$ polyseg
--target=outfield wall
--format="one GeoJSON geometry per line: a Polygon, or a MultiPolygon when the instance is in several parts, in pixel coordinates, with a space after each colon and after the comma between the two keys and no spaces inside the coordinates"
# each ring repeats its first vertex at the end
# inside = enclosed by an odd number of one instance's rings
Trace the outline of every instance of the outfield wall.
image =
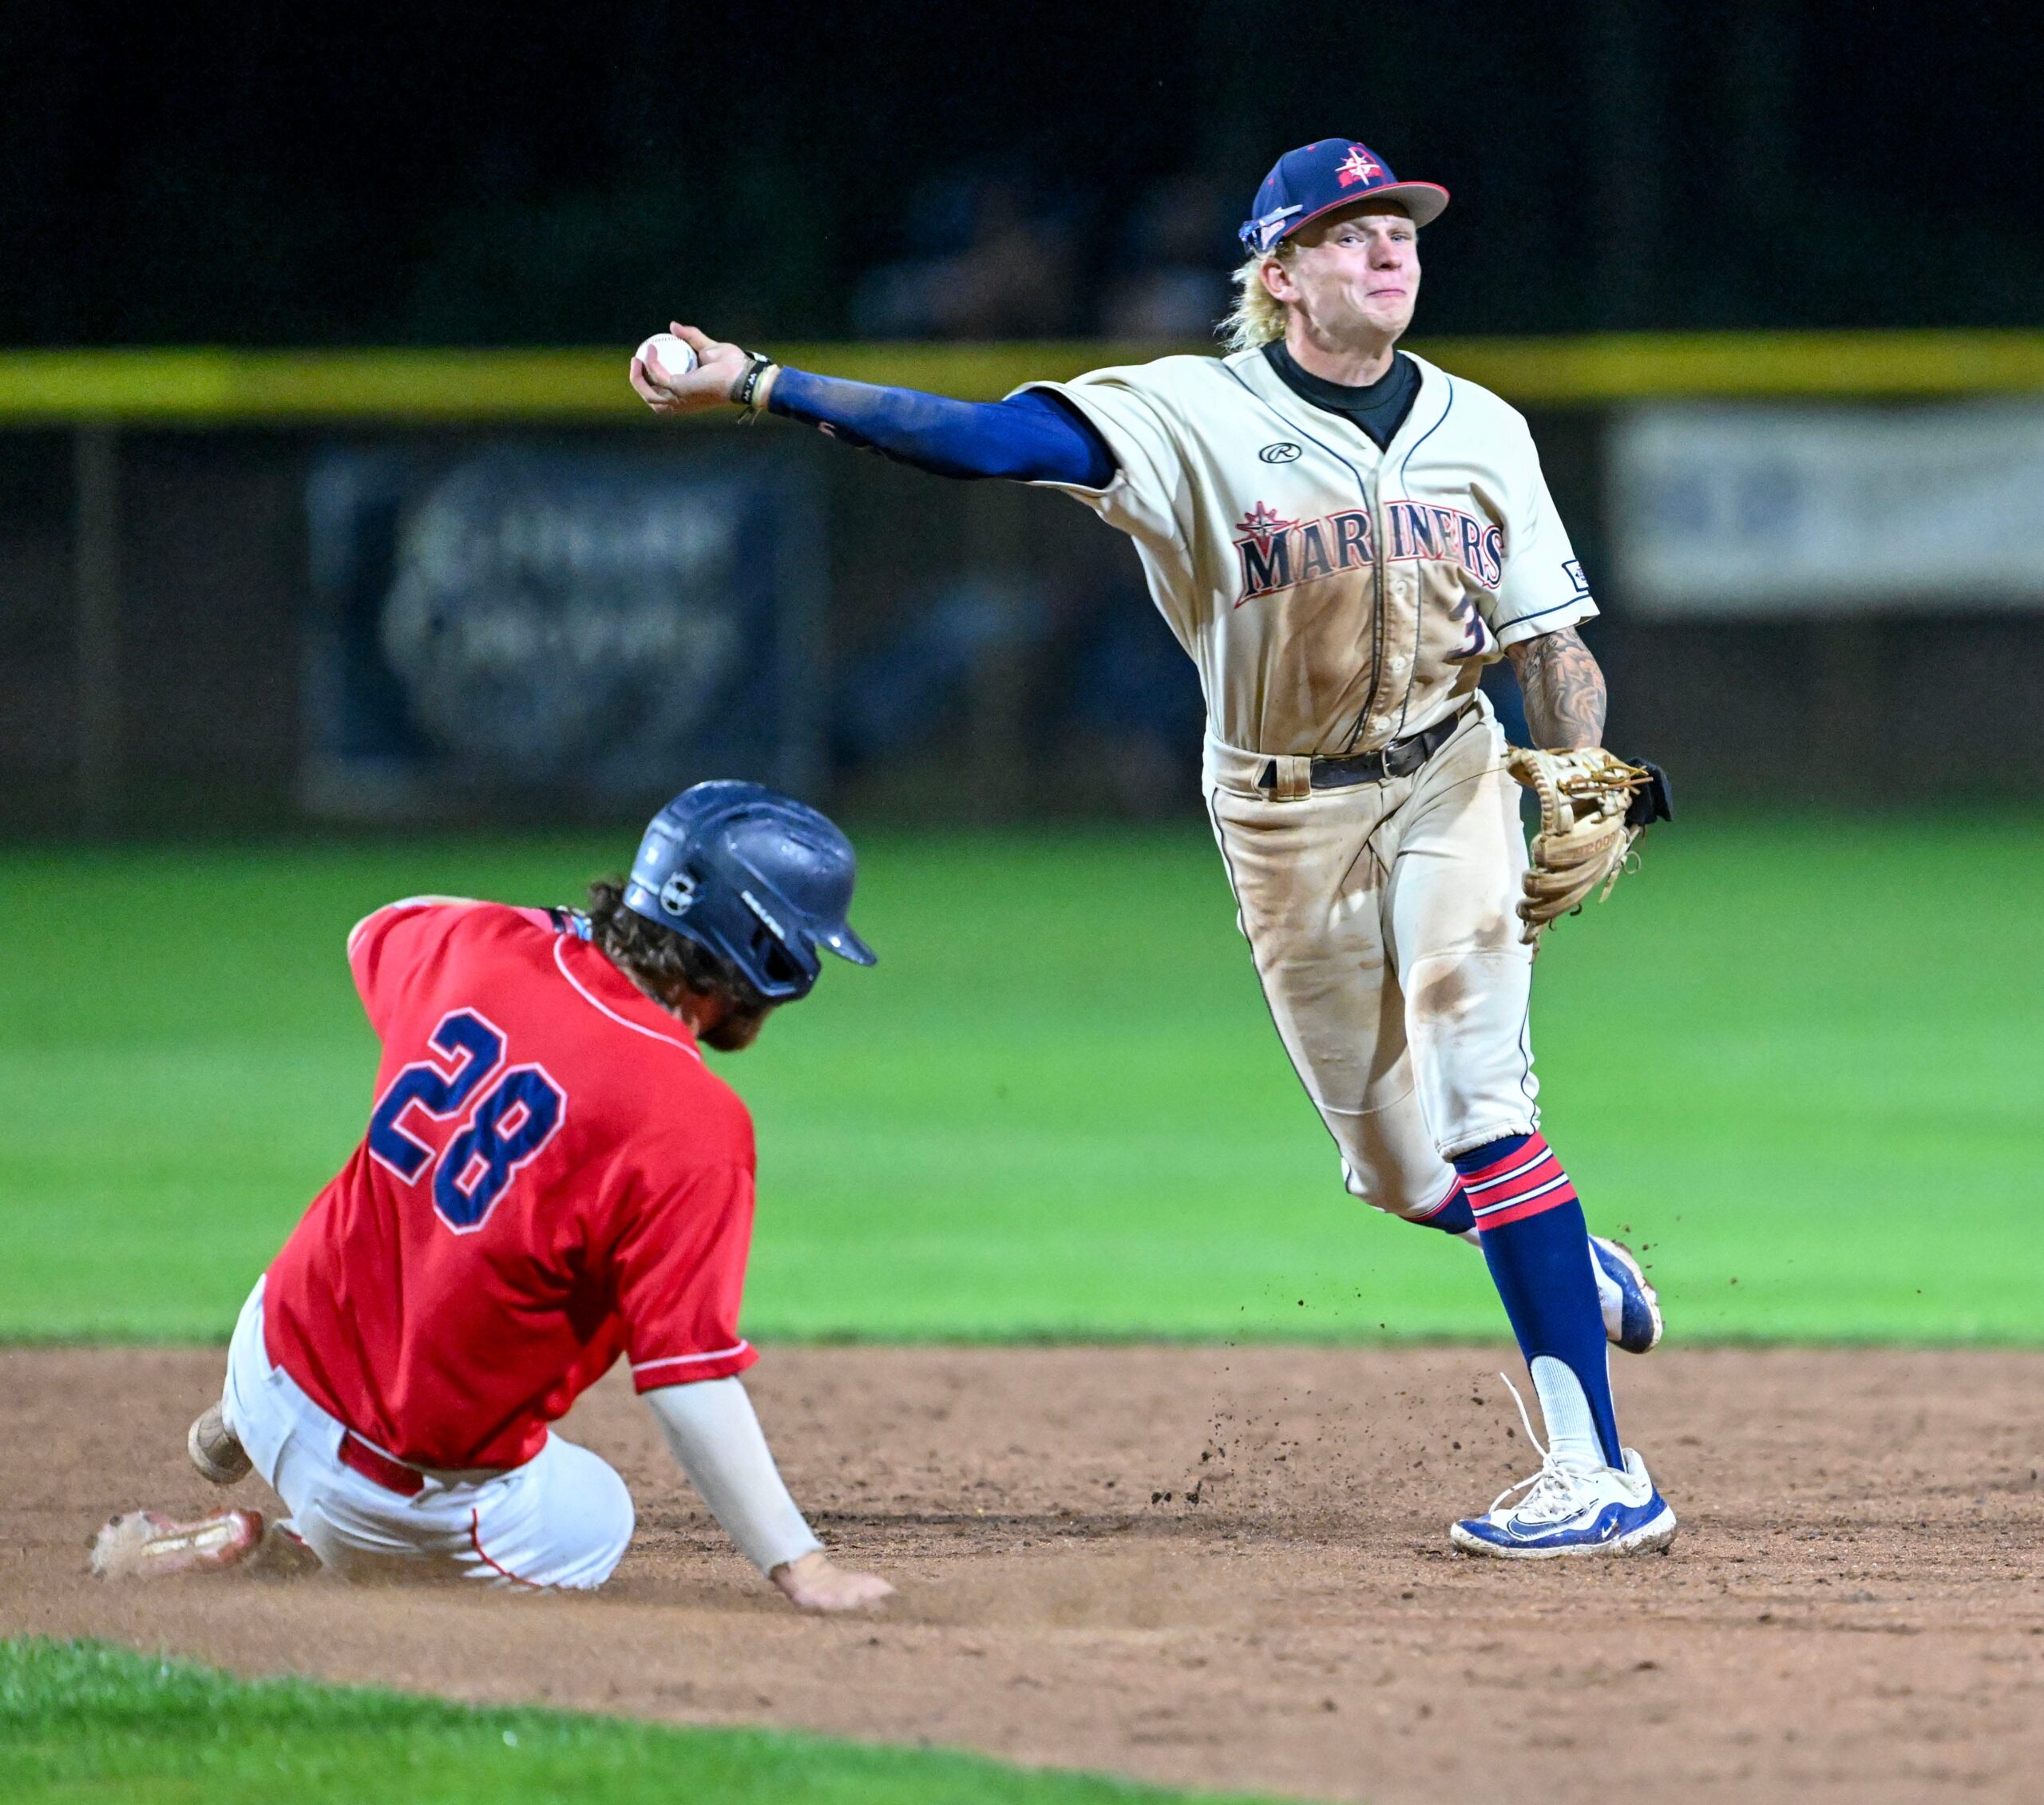
{"type": "MultiPolygon", "coordinates": [[[[331,601],[315,580],[310,495],[336,461],[408,461],[430,473],[499,455],[711,467],[770,463],[818,509],[812,620],[778,621],[773,747],[700,756],[790,782],[868,815],[953,819],[1190,812],[1198,724],[1189,673],[1147,608],[1127,547],[1065,500],[1000,485],[941,483],[775,424],[755,428],[654,422],[624,387],[614,351],[263,354],[196,351],[0,353],[0,593],[6,651],[0,683],[0,829],[55,833],[146,821],[170,828],[418,817],[418,785],[408,800],[320,758],[336,680],[321,650],[331,601]]],[[[2033,793],[2044,774],[2044,620],[2022,578],[1881,595],[1773,596],[1761,609],[1670,610],[1628,579],[1611,457],[1622,427],[1662,402],[1861,411],[1872,428],[1952,410],[2020,408],[2044,389],[2044,334],[1872,334],[1443,342],[1417,348],[1524,406],[1606,615],[1590,635],[1613,679],[1612,742],[1664,758],[1693,799],[1790,796],[1843,802],[2033,793]]],[[[786,346],[787,361],[971,396],[1154,353],[1158,347],[1067,345],[786,346]]],[[[572,772],[502,798],[445,787],[446,813],[553,819],[629,812],[640,798],[579,782],[572,772]]],[[[675,761],[653,757],[647,787],[664,788],[675,761]]]]}

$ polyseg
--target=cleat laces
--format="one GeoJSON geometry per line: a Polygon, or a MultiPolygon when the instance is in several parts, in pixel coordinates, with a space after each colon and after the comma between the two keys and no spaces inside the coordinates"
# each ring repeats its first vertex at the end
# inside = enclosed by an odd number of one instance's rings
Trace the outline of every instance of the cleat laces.
{"type": "Polygon", "coordinates": [[[1525,1493],[1511,1515],[1529,1523],[1547,1524],[1563,1522],[1586,1509],[1590,1502],[1582,1496],[1583,1476],[1559,1463],[1533,1431],[1523,1398],[1510,1377],[1501,1372],[1499,1376],[1511,1394],[1528,1441],[1541,1455],[1542,1467],[1533,1474],[1508,1486],[1495,1498],[1486,1514],[1495,1514],[1515,1494],[1525,1493]]]}

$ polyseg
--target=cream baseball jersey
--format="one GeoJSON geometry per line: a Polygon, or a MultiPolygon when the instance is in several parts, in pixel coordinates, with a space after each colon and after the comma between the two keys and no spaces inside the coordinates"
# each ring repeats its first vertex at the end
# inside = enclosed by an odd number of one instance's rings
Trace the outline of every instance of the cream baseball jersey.
{"type": "Polygon", "coordinates": [[[1476,687],[1481,667],[1510,644],[1575,623],[1598,612],[1547,487],[1524,418],[1494,394],[1416,357],[1421,387],[1405,422],[1383,451],[1357,426],[1294,394],[1258,350],[1219,358],[1184,355],[1093,372],[1067,383],[1037,383],[1078,407],[1108,441],[1119,466],[1113,481],[1098,491],[1056,484],[1135,540],[1155,602],[1200,671],[1212,735],[1225,744],[1262,754],[1337,755],[1373,750],[1432,726],[1476,687]]]}

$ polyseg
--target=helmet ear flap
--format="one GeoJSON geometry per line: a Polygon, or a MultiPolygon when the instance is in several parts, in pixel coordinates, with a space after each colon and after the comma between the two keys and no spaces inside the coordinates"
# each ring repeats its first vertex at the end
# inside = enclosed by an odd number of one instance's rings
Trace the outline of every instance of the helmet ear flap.
{"type": "Polygon", "coordinates": [[[746,893],[755,917],[749,940],[751,968],[763,995],[773,1002],[794,1001],[807,995],[819,976],[821,963],[806,932],[798,928],[786,938],[749,893],[746,893]]]}
{"type": "Polygon", "coordinates": [[[813,975],[804,969],[782,943],[763,931],[757,940],[763,944],[758,946],[762,967],[767,978],[778,986],[799,986],[804,994],[813,982],[813,975]]]}

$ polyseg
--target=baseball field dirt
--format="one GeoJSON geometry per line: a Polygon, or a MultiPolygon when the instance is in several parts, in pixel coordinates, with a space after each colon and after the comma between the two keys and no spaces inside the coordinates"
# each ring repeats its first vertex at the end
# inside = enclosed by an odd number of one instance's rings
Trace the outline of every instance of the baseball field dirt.
{"type": "Polygon", "coordinates": [[[225,1577],[122,1587],[88,1577],[85,1545],[107,1514],[138,1504],[193,1511],[220,1499],[184,1466],[184,1425],[217,1389],[221,1356],[194,1349],[17,1348],[0,1352],[0,1634],[85,1635],[196,1657],[246,1674],[294,1672],[485,1700],[543,1702],[665,1720],[794,1726],[1207,1786],[1413,1805],[1532,1800],[1833,1801],[2034,1799],[2044,1735],[2044,1353],[1674,1348],[1619,1367],[1621,1410],[1686,1526],[1667,1557],[1509,1566],[1452,1554],[1444,1524],[1531,1469],[1493,1349],[1170,1347],[775,1349],[749,1380],[795,1491],[842,1555],[893,1577],[902,1596],[871,1619],[800,1620],[742,1568],[670,1465],[647,1411],[613,1379],[584,1399],[565,1429],[617,1463],[640,1503],[638,1537],[612,1588],[583,1599],[225,1577]]]}

